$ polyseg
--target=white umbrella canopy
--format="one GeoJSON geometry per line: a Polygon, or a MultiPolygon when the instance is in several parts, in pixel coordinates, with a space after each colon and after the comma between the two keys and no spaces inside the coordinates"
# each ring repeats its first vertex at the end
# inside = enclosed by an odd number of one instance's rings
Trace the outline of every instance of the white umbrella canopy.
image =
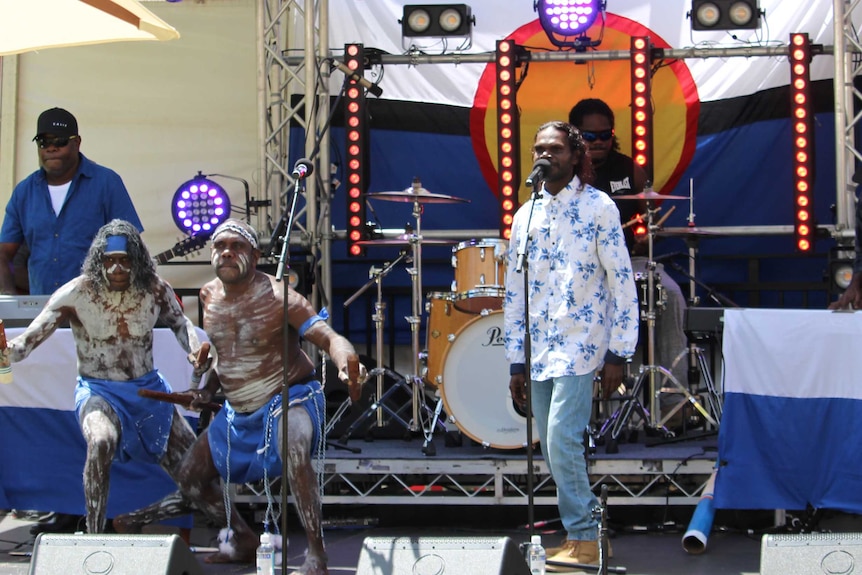
{"type": "Polygon", "coordinates": [[[124,41],[155,40],[170,40],[179,38],[179,32],[134,0],[0,0],[0,56],[50,48],[124,41]]]}

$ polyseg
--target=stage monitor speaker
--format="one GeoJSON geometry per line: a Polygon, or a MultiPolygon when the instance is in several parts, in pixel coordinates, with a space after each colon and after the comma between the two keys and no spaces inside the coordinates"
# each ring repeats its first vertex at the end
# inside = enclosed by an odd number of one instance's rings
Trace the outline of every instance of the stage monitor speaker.
{"type": "Polygon", "coordinates": [[[862,572],[862,533],[813,533],[809,534],[780,534],[764,535],[761,542],[761,560],[760,575],[790,575],[857,574],[862,572]]]}
{"type": "Polygon", "coordinates": [[[364,539],[355,575],[391,575],[414,574],[455,575],[529,575],[530,571],[517,544],[507,537],[478,537],[450,538],[416,537],[372,538],[364,539]]]}
{"type": "Polygon", "coordinates": [[[41,533],[35,541],[31,559],[29,575],[54,575],[66,573],[125,575],[203,575],[202,567],[186,545],[177,535],[117,535],[59,534],[41,533]]]}

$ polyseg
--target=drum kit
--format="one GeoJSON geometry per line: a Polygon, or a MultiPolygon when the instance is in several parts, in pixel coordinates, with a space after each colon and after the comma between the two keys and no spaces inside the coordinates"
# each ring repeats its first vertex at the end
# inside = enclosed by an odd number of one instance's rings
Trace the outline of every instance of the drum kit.
{"type": "Polygon", "coordinates": [[[423,237],[421,231],[421,216],[425,204],[458,204],[469,200],[425,191],[418,179],[414,179],[412,186],[404,190],[365,194],[371,200],[412,203],[415,227],[396,237],[364,240],[357,243],[366,246],[402,246],[406,248],[396,260],[380,268],[371,267],[369,281],[343,304],[348,306],[372,285],[377,285],[377,297],[372,318],[376,328],[377,358],[383,358],[383,330],[386,306],[382,296],[382,279],[402,261],[407,263],[411,282],[412,315],[406,318],[411,327],[411,348],[412,372],[384,392],[383,377],[393,374],[384,368],[371,369],[368,376],[377,378],[376,397],[370,406],[345,432],[339,442],[343,445],[353,432],[376,413],[378,426],[384,425],[384,413],[411,432],[422,432],[425,441],[421,450],[428,456],[436,452],[432,442],[433,431],[445,426],[439,419],[445,407],[446,423],[454,423],[462,433],[484,446],[505,449],[521,448],[525,445],[526,417],[514,408],[508,390],[508,366],[504,358],[502,309],[505,287],[507,241],[497,238],[475,239],[461,242],[423,237]],[[423,245],[453,245],[451,263],[455,271],[450,292],[431,291],[423,299],[421,266],[423,245]],[[410,418],[402,418],[398,409],[387,405],[388,398],[398,389],[410,392],[412,412],[410,418]],[[427,317],[425,346],[421,350],[419,337],[423,301],[427,317]],[[426,404],[426,390],[437,402],[433,409],[426,404]]]}
{"type": "MultiPolygon", "coordinates": [[[[343,447],[353,432],[376,414],[378,427],[385,425],[384,413],[410,432],[422,432],[424,439],[423,454],[434,455],[433,431],[447,428],[439,419],[444,408],[447,422],[455,424],[462,433],[483,446],[501,449],[518,449],[526,446],[527,418],[511,399],[507,384],[510,375],[504,353],[502,309],[505,287],[507,241],[497,238],[473,239],[461,242],[423,237],[421,231],[422,212],[425,204],[458,204],[469,200],[425,191],[417,177],[406,190],[365,194],[368,199],[412,204],[415,227],[395,237],[364,240],[358,243],[365,246],[398,246],[406,248],[395,261],[370,269],[370,280],[344,303],[346,308],[372,285],[377,286],[377,297],[372,318],[376,328],[377,359],[383,358],[383,327],[386,320],[381,281],[403,261],[410,267],[412,314],[406,318],[411,328],[411,373],[384,392],[384,376],[398,375],[383,367],[372,369],[368,375],[377,381],[375,399],[364,413],[352,423],[339,441],[343,447]],[[422,284],[422,245],[453,245],[451,264],[455,275],[449,292],[430,291],[423,299],[422,284]],[[402,410],[388,406],[389,397],[398,390],[407,391],[411,397],[409,418],[401,417],[402,410]],[[427,314],[425,347],[421,350],[419,339],[423,301],[427,314]],[[426,392],[437,401],[433,409],[426,402],[426,392]]],[[[717,424],[710,411],[702,407],[698,399],[665,368],[655,364],[654,345],[656,311],[665,304],[664,290],[656,278],[652,243],[655,236],[679,236],[688,239],[700,237],[700,230],[666,233],[653,220],[656,200],[688,199],[683,196],[660,195],[648,190],[640,194],[614,197],[619,200],[639,200],[647,203],[646,221],[648,232],[648,264],[646,273],[636,278],[642,303],[641,318],[646,323],[648,359],[631,391],[613,414],[604,423],[596,436],[603,436],[609,431],[614,442],[636,412],[641,414],[645,425],[662,430],[666,421],[658,418],[658,396],[670,386],[685,397],[710,423],[717,424]],[[639,402],[645,384],[652,400],[649,411],[639,402]]],[[[534,426],[532,436],[537,441],[538,433],[534,426]]]]}

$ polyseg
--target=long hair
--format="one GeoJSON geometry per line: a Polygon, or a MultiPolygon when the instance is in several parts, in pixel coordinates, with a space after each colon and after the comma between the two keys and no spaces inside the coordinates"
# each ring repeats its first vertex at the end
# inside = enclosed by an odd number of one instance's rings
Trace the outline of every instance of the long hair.
{"type": "Polygon", "coordinates": [[[567,141],[572,152],[578,159],[578,163],[575,168],[575,172],[582,184],[591,184],[594,180],[594,172],[591,159],[584,141],[578,129],[570,123],[555,120],[542,124],[537,130],[536,135],[543,130],[550,128],[556,129],[564,134],[567,141]]]}
{"type": "MultiPolygon", "coordinates": [[[[574,105],[570,111],[569,116],[569,122],[578,128],[583,125],[584,117],[588,115],[600,115],[607,118],[612,129],[615,129],[615,116],[613,111],[607,103],[600,99],[591,98],[581,100],[574,105]]],[[[615,151],[619,151],[620,147],[616,135],[612,139],[612,146],[615,151]]]]}
{"type": "Polygon", "coordinates": [[[127,240],[127,252],[131,266],[131,285],[138,289],[146,290],[151,288],[157,276],[154,262],[137,229],[127,221],[115,219],[100,228],[93,240],[87,255],[82,265],[82,273],[92,284],[101,288],[107,288],[107,281],[104,274],[103,258],[106,250],[108,236],[124,236],[127,240]]]}

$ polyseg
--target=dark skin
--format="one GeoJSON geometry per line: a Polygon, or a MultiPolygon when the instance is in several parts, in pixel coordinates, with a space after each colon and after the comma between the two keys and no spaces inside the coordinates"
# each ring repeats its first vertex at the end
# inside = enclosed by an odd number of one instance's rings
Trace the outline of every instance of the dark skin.
{"type": "MultiPolygon", "coordinates": [[[[314,372],[314,364],[301,348],[298,327],[317,314],[308,300],[284,283],[256,269],[261,254],[245,237],[233,231],[225,231],[214,236],[211,259],[217,277],[201,288],[205,325],[218,358],[204,388],[187,392],[193,410],[212,400],[213,394],[220,389],[238,412],[253,412],[282,392],[285,308],[287,298],[288,338],[288,383],[298,381],[314,372]]],[[[220,479],[208,442],[208,430],[204,430],[185,453],[176,478],[181,491],[143,509],[114,519],[114,527],[120,532],[139,532],[144,524],[187,513],[193,505],[218,525],[227,521],[220,479]]],[[[304,563],[298,572],[304,575],[327,575],[327,569],[317,476],[311,458],[314,428],[308,413],[300,405],[289,408],[287,454],[283,450],[283,429],[279,427],[278,454],[288,460],[288,481],[296,502],[296,508],[308,538],[308,550],[304,563]]],[[[350,343],[324,322],[318,320],[304,333],[304,339],[327,352],[339,371],[339,378],[347,383],[351,400],[359,399],[367,373],[350,343]]],[[[205,558],[207,563],[253,562],[259,538],[232,504],[230,523],[234,532],[233,553],[218,552],[205,558]]]]}
{"type": "Polygon", "coordinates": [[[862,308],[862,272],[855,274],[854,275],[849,286],[837,301],[831,303],[827,308],[831,310],[852,309],[858,310],[862,308]]]}
{"type": "MultiPolygon", "coordinates": [[[[572,179],[583,157],[582,153],[571,149],[564,133],[550,126],[538,133],[535,140],[532,151],[533,162],[541,158],[547,159],[551,164],[544,181],[544,190],[552,195],[557,195],[572,179]]],[[[623,381],[624,365],[613,365],[606,362],[600,371],[603,397],[607,399],[615,389],[619,388],[623,381]]],[[[527,379],[526,374],[515,374],[510,377],[509,387],[512,398],[522,409],[526,409],[527,401],[527,379]]]]}
{"type": "MultiPolygon", "coordinates": [[[[45,148],[37,147],[40,166],[45,172],[47,183],[51,185],[62,185],[71,181],[77,171],[80,161],[79,153],[81,140],[80,136],[75,136],[63,147],[52,145],[45,148]]],[[[17,294],[11,263],[20,247],[20,243],[0,243],[0,294],[17,294]]],[[[43,134],[49,140],[54,138],[55,134],[43,134]]]]}

